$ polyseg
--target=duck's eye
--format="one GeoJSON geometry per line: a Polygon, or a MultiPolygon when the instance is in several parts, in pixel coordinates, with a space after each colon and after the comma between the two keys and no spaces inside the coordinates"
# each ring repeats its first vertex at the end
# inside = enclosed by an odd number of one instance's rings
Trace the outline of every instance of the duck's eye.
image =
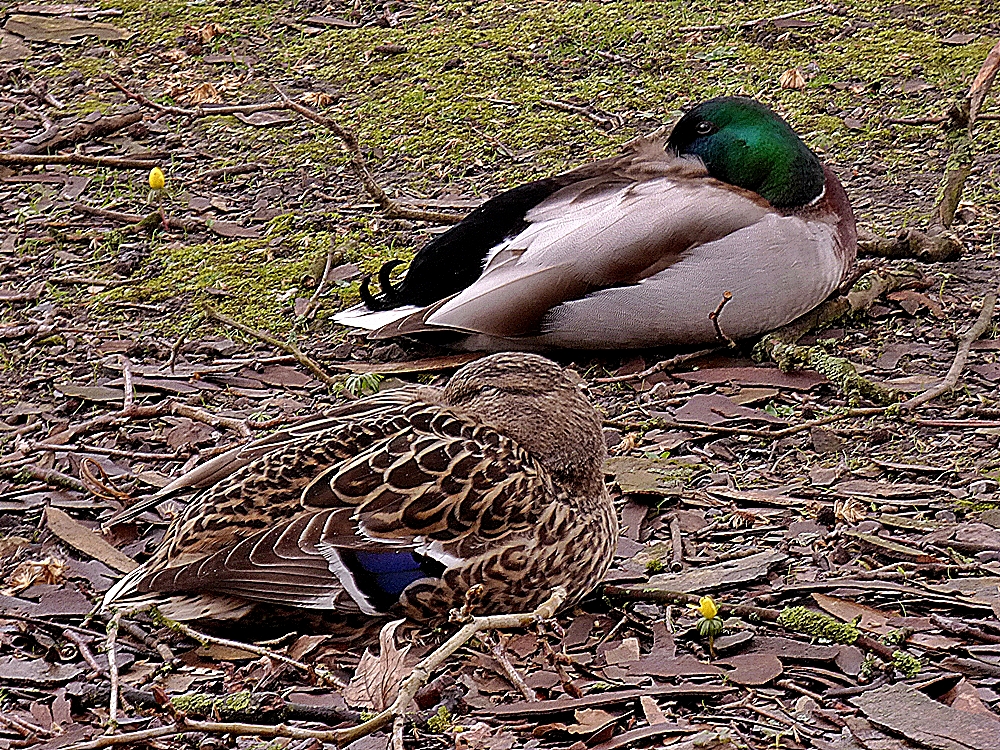
{"type": "Polygon", "coordinates": [[[711,134],[717,131],[717,128],[715,124],[706,120],[704,120],[697,123],[695,130],[699,135],[703,136],[711,134]]]}

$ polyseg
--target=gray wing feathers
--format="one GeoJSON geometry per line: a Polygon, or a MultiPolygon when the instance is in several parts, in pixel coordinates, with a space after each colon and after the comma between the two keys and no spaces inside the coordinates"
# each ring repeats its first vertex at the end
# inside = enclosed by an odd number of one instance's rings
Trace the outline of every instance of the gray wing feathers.
{"type": "Polygon", "coordinates": [[[720,341],[709,314],[717,309],[727,291],[733,294],[718,316],[722,333],[735,339],[754,336],[780,326],[813,308],[835,290],[842,277],[843,263],[834,252],[836,228],[829,223],[770,213],[759,221],[719,240],[694,247],[680,261],[633,286],[604,289],[553,308],[544,319],[539,340],[549,345],[588,348],[623,346],[653,346],[665,338],[694,345],[720,341]],[[789,289],[792,293],[779,295],[762,292],[768,288],[789,289]]]}
{"type": "Polygon", "coordinates": [[[711,180],[679,180],[670,175],[634,182],[592,180],[561,190],[528,213],[529,227],[496,251],[479,279],[428,317],[427,323],[500,336],[527,334],[537,330],[546,309],[606,287],[639,282],[678,261],[689,248],[716,240],[760,220],[770,209],[740,192],[725,188],[711,180]]]}

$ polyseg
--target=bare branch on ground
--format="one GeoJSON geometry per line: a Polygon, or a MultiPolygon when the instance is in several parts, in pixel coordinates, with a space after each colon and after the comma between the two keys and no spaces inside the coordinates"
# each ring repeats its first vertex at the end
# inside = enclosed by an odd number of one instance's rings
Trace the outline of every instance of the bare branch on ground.
{"type": "Polygon", "coordinates": [[[532,612],[474,617],[450,638],[419,662],[400,686],[397,696],[392,705],[369,720],[352,728],[329,730],[310,730],[281,724],[273,725],[195,721],[178,714],[176,721],[167,726],[116,735],[104,735],[93,740],[68,746],[65,750],[97,750],[104,747],[131,744],[185,732],[198,732],[267,738],[282,737],[297,739],[314,739],[344,747],[362,738],[391,725],[397,717],[402,716],[420,687],[426,683],[432,673],[478,633],[488,630],[522,627],[540,619],[550,619],[566,600],[566,590],[558,586],[549,598],[532,612]]]}
{"type": "Polygon", "coordinates": [[[962,337],[952,364],[942,382],[924,391],[918,395],[904,402],[900,407],[907,410],[912,410],[925,403],[954,389],[957,385],[970,353],[972,344],[982,336],[991,322],[996,304],[998,290],[990,290],[983,299],[982,308],[976,321],[966,334],[962,337]]]}
{"type": "Polygon", "coordinates": [[[205,305],[205,313],[207,317],[229,326],[279,349],[292,356],[318,379],[325,384],[332,387],[340,385],[342,380],[330,376],[316,361],[309,357],[296,345],[279,339],[270,334],[250,327],[218,311],[213,307],[205,305]]]}

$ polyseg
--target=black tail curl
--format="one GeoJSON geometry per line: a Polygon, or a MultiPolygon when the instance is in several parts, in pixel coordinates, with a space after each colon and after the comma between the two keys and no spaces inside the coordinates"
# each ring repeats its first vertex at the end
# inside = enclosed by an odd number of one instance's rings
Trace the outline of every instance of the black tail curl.
{"type": "Polygon", "coordinates": [[[403,304],[399,291],[391,282],[391,272],[398,266],[405,262],[399,259],[393,259],[384,263],[380,268],[377,274],[380,288],[380,294],[376,296],[371,293],[370,286],[371,276],[366,276],[360,281],[359,294],[362,301],[370,311],[380,311],[390,309],[403,304]]]}

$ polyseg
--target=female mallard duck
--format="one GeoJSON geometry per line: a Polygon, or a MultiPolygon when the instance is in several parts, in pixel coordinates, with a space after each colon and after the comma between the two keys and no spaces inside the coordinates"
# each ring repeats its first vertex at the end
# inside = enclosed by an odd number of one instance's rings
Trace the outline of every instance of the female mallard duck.
{"type": "Polygon", "coordinates": [[[668,140],[642,139],[628,153],[515,188],[492,199],[418,252],[403,281],[394,287],[388,282],[393,260],[379,272],[382,294],[374,298],[363,283],[363,304],[337,316],[339,322],[372,330],[377,338],[432,331],[459,332],[463,348],[495,349],[561,347],[591,349],[701,344],[718,340],[719,332],[710,317],[729,291],[732,295],[717,317],[723,335],[742,340],[778,327],[814,308],[842,283],[856,256],[856,230],[851,206],[838,179],[779,116],[763,105],[747,98],[723,97],[701,103],[679,120],[668,140]]]}
{"type": "Polygon", "coordinates": [[[279,605],[354,615],[399,615],[422,621],[443,621],[477,583],[485,588],[483,611],[531,611],[561,584],[574,602],[598,584],[609,567],[617,539],[617,516],[603,481],[604,443],[600,417],[582,391],[579,378],[537,354],[491,354],[460,369],[443,389],[413,385],[379,394],[215,459],[172,485],[200,491],[172,524],[151,559],[116,584],[105,596],[103,608],[136,608],[154,604],[173,619],[239,618],[256,605],[279,605]]]}

